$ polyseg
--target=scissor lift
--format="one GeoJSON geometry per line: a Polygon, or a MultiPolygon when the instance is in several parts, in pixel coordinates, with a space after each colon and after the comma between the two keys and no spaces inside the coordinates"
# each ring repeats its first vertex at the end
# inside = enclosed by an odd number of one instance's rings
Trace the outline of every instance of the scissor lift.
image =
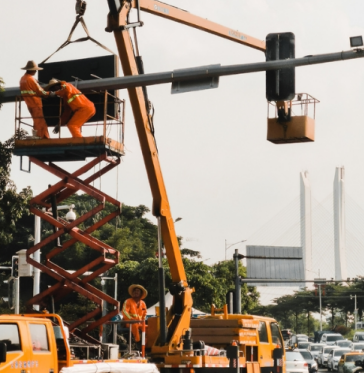
{"type": "MultiPolygon", "coordinates": [[[[27,262],[57,281],[54,285],[43,291],[28,301],[27,307],[44,304],[45,299],[51,296],[57,301],[74,291],[84,296],[96,304],[96,308],[80,319],[72,321],[69,327],[71,332],[77,328],[84,335],[108,321],[119,312],[119,302],[90,284],[92,280],[117,264],[119,260],[119,252],[90,234],[120,214],[122,203],[93,186],[93,182],[120,164],[121,157],[124,153],[124,101],[116,99],[118,105],[122,105],[122,110],[119,110],[119,118],[110,118],[105,112],[104,123],[98,124],[102,135],[78,138],[63,138],[41,139],[30,137],[16,140],[14,154],[22,157],[29,156],[29,173],[31,162],[61,179],[30,200],[30,211],[49,223],[54,227],[54,233],[27,250],[27,262]],[[72,222],[57,216],[57,204],[81,190],[98,201],[98,205],[72,222]],[[90,262],[72,273],[54,263],[54,258],[68,250],[78,241],[100,254],[90,262]],[[80,229],[81,224],[104,209],[106,201],[115,206],[115,210],[84,230],[80,229]],[[76,171],[71,173],[54,163],[84,160],[87,158],[94,158],[76,171]],[[54,248],[39,262],[33,259],[33,253],[54,242],[54,248]],[[110,129],[114,125],[118,126],[119,142],[106,136],[110,129]],[[113,310],[101,317],[103,300],[113,306],[113,310]],[[57,245],[57,240],[68,233],[70,238],[57,245]],[[89,176],[85,173],[94,170],[98,170],[89,176]]],[[[16,104],[19,109],[16,113],[16,131],[27,125],[27,119],[20,115],[21,99],[16,104]]]]}

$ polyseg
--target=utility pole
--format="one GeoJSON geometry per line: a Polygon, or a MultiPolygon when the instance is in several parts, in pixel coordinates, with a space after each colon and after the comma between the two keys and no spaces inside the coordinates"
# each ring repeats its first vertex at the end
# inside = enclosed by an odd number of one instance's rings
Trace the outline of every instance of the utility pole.
{"type": "Polygon", "coordinates": [[[321,284],[318,285],[319,289],[319,299],[320,315],[320,331],[322,331],[322,299],[321,284]]]}
{"type": "MultiPolygon", "coordinates": [[[[357,329],[357,295],[355,293],[354,297],[355,301],[354,316],[355,330],[356,331],[357,329]]],[[[351,301],[353,298],[353,297],[351,294],[350,297],[351,301]]]]}

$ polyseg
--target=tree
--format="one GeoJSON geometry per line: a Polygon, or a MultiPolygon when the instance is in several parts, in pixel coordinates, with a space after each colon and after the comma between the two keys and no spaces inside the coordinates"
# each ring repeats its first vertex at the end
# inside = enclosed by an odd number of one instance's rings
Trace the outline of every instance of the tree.
{"type": "MultiPolygon", "coordinates": [[[[3,248],[12,242],[16,233],[21,229],[17,224],[21,218],[29,214],[29,201],[32,196],[32,191],[30,187],[23,188],[18,194],[15,183],[10,178],[12,153],[15,145],[15,136],[2,143],[0,141],[0,244],[3,248]]],[[[4,253],[3,249],[0,258],[1,262],[10,258],[5,257],[10,253],[4,253]]],[[[25,133],[20,133],[16,136],[23,136],[25,133]]],[[[23,244],[27,248],[27,239],[23,244]]]]}

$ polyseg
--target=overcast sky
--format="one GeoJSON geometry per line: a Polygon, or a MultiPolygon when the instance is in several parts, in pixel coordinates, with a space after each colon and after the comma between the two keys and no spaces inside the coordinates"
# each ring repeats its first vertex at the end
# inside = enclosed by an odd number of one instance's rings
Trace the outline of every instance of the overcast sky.
{"type": "MultiPolygon", "coordinates": [[[[176,225],[177,234],[184,237],[183,246],[200,251],[205,261],[210,264],[225,259],[225,238],[229,244],[249,238],[293,200],[299,193],[299,171],[309,170],[314,197],[319,200],[332,192],[335,167],[345,165],[347,191],[360,205],[364,206],[363,186],[364,182],[363,151],[364,138],[363,119],[363,59],[296,68],[296,92],[307,92],[322,102],[316,107],[316,141],[312,143],[281,145],[274,145],[266,140],[267,103],[265,97],[265,72],[220,78],[219,89],[176,95],[170,95],[170,84],[151,87],[147,90],[156,110],[154,121],[161,165],[173,216],[183,218],[176,225]]],[[[285,0],[168,0],[169,4],[263,40],[267,34],[275,32],[294,32],[296,39],[296,57],[350,50],[349,37],[364,34],[363,24],[364,4],[362,0],[299,1],[285,0]]],[[[20,0],[16,1],[0,1],[0,22],[2,29],[0,36],[0,75],[9,87],[17,86],[23,71],[19,69],[29,60],[40,62],[53,52],[66,40],[75,18],[74,0],[20,0]]],[[[146,73],[220,63],[224,65],[265,61],[263,53],[218,37],[143,12],[144,27],[137,29],[140,53],[143,58],[146,73]]],[[[152,200],[130,106],[126,110],[126,152],[118,174],[110,173],[102,179],[101,187],[106,192],[129,205],[143,204],[151,208],[152,200]]],[[[116,52],[113,35],[105,32],[108,9],[107,0],[89,0],[85,20],[92,37],[116,52]]],[[[12,166],[12,176],[19,189],[30,184],[36,195],[58,180],[33,165],[31,174],[19,172],[19,158],[15,157],[12,166]]],[[[90,42],[69,46],[51,58],[49,62],[103,55],[105,51],[90,42]]],[[[14,104],[6,104],[0,112],[1,129],[0,140],[4,141],[14,134],[14,104]]],[[[227,250],[228,259],[232,257],[234,248],[245,249],[243,243],[227,250]]],[[[128,101],[127,91],[120,91],[120,96],[128,101]]],[[[75,33],[76,38],[84,35],[82,28],[75,33]]],[[[76,165],[66,165],[68,170],[76,165]]]]}

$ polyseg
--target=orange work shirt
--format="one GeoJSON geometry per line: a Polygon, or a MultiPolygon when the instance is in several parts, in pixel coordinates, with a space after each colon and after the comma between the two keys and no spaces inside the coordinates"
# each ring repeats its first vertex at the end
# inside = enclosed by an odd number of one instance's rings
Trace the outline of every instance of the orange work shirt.
{"type": "Polygon", "coordinates": [[[147,312],[146,303],[142,300],[139,301],[139,305],[133,298],[129,298],[124,302],[121,313],[122,313],[124,319],[127,320],[141,320],[145,319],[147,312]]]}
{"type": "Polygon", "coordinates": [[[71,84],[64,81],[60,81],[61,87],[61,89],[55,92],[56,95],[60,97],[64,100],[64,103],[67,103],[70,107],[72,111],[76,111],[78,109],[86,106],[90,106],[94,107],[94,104],[83,95],[76,87],[71,84]]]}
{"type": "Polygon", "coordinates": [[[33,76],[27,73],[25,73],[22,77],[20,81],[20,86],[21,94],[28,107],[42,107],[42,101],[41,97],[49,97],[49,92],[44,91],[42,87],[41,87],[33,76]]]}

